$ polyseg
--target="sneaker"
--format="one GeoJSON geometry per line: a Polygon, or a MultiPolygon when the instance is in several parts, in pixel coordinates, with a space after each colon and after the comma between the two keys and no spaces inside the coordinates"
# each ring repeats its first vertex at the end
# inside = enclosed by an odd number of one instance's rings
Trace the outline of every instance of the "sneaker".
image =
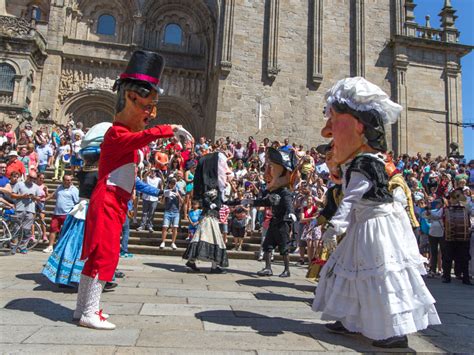
{"type": "Polygon", "coordinates": [[[160,249],[164,249],[165,247],[165,242],[162,242],[160,245],[160,249]]]}
{"type": "Polygon", "coordinates": [[[138,228],[137,226],[137,231],[143,231],[144,229],[144,227],[143,226],[139,226],[138,228]]]}
{"type": "Polygon", "coordinates": [[[172,243],[171,246],[172,249],[175,250],[177,249],[177,247],[175,243],[172,243]]]}
{"type": "Polygon", "coordinates": [[[263,255],[264,257],[263,253],[259,253],[258,259],[256,260],[261,261],[263,260],[263,255]]]}
{"type": "Polygon", "coordinates": [[[125,274],[123,272],[119,271],[115,271],[115,275],[114,273],[115,278],[124,278],[125,276],[125,274]]]}
{"type": "Polygon", "coordinates": [[[20,249],[19,252],[21,254],[27,254],[27,249],[26,248],[24,249],[20,249]]]}
{"type": "Polygon", "coordinates": [[[285,270],[278,276],[281,278],[291,277],[290,276],[290,272],[289,270],[285,270]]]}
{"type": "Polygon", "coordinates": [[[242,251],[242,247],[240,246],[235,249],[238,251],[242,251]]]}
{"type": "Polygon", "coordinates": [[[153,227],[149,227],[148,230],[151,234],[152,233],[154,232],[153,227]]]}
{"type": "Polygon", "coordinates": [[[257,275],[260,276],[272,276],[273,274],[272,270],[270,269],[265,268],[257,272],[257,275]]]}
{"type": "Polygon", "coordinates": [[[43,253],[52,253],[53,251],[53,247],[51,246],[49,246],[43,250],[43,253]]]}
{"type": "Polygon", "coordinates": [[[103,292],[108,292],[112,290],[118,286],[118,284],[113,282],[106,282],[106,284],[104,286],[103,292]]]}
{"type": "Polygon", "coordinates": [[[121,251],[120,253],[120,257],[123,258],[127,258],[128,257],[128,253],[126,252],[121,251]]]}
{"type": "Polygon", "coordinates": [[[79,322],[79,325],[85,327],[102,330],[112,330],[116,328],[116,326],[105,318],[102,313],[102,310],[95,312],[95,314],[88,316],[82,315],[79,322]]]}

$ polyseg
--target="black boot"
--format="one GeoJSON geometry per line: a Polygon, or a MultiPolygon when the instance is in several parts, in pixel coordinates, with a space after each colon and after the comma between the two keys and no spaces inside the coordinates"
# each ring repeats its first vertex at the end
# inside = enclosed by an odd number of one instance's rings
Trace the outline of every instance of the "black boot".
{"type": "Polygon", "coordinates": [[[387,348],[407,348],[408,346],[408,340],[407,336],[397,336],[386,339],[375,341],[373,341],[372,345],[376,347],[387,348]]]}
{"type": "Polygon", "coordinates": [[[290,277],[289,262],[289,256],[288,254],[283,256],[285,270],[278,276],[283,278],[290,277]]]}
{"type": "Polygon", "coordinates": [[[185,265],[189,268],[195,272],[199,272],[200,270],[196,265],[194,261],[188,260],[188,261],[185,265]]]}
{"type": "Polygon", "coordinates": [[[271,252],[266,251],[264,254],[265,266],[265,268],[257,272],[257,275],[260,276],[272,276],[273,274],[271,267],[271,252]]]}
{"type": "Polygon", "coordinates": [[[340,334],[357,334],[356,332],[352,332],[343,326],[342,322],[338,321],[334,322],[336,323],[330,323],[325,325],[325,328],[329,331],[333,333],[340,334]]]}

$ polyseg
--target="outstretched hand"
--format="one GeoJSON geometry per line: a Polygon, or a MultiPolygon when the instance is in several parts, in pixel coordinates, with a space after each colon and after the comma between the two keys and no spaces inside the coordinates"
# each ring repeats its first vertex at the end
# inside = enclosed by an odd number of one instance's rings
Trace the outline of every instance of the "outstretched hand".
{"type": "Polygon", "coordinates": [[[180,125],[171,125],[172,128],[175,136],[178,140],[179,142],[180,138],[182,138],[187,142],[192,142],[193,145],[194,143],[194,139],[192,135],[185,129],[180,125]]]}

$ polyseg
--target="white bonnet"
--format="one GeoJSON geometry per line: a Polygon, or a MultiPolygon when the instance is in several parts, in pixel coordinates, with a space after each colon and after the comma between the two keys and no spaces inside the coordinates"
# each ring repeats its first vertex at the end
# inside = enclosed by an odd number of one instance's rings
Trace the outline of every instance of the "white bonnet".
{"type": "Polygon", "coordinates": [[[83,149],[91,147],[99,147],[104,139],[105,134],[112,125],[112,123],[108,122],[102,122],[95,125],[89,129],[89,130],[83,138],[81,144],[81,148],[83,149]]]}
{"type": "Polygon", "coordinates": [[[333,102],[337,102],[346,104],[352,109],[358,111],[363,111],[376,110],[380,115],[385,124],[392,124],[396,122],[402,110],[402,106],[392,101],[390,98],[381,88],[362,77],[353,77],[340,80],[326,93],[325,97],[327,105],[325,115],[329,117],[329,110],[333,102]]]}

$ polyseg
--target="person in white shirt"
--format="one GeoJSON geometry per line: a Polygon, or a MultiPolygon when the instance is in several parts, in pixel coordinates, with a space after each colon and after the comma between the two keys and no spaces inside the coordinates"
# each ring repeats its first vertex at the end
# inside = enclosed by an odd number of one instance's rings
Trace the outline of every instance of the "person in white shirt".
{"type": "MultiPolygon", "coordinates": [[[[143,194],[143,208],[141,224],[136,230],[141,231],[146,229],[150,232],[153,232],[153,221],[154,213],[158,203],[158,197],[153,196],[151,195],[143,194]]],[[[162,184],[161,178],[156,175],[155,171],[151,169],[148,173],[144,181],[149,185],[159,189],[161,188],[162,184]]]]}
{"type": "Polygon", "coordinates": [[[71,137],[73,144],[77,139],[76,135],[77,136],[78,135],[81,141],[85,134],[83,130],[83,126],[82,122],[79,122],[76,124],[76,128],[72,131],[71,137]]]}
{"type": "Polygon", "coordinates": [[[65,138],[61,138],[60,145],[58,149],[55,161],[55,171],[53,181],[58,180],[58,177],[61,181],[65,173],[65,169],[66,165],[70,163],[71,155],[71,146],[65,138]]]}

